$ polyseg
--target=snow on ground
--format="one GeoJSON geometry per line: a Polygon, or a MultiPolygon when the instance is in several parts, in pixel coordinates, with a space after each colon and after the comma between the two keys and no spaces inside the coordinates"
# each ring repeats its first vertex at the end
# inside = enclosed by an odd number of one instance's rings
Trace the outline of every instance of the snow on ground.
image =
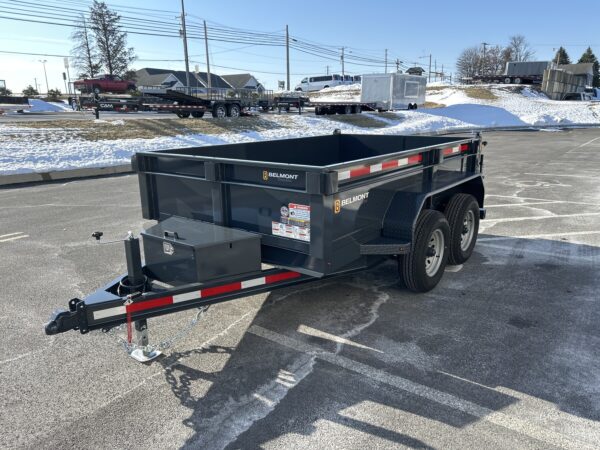
{"type": "MultiPolygon", "coordinates": [[[[528,88],[509,86],[487,87],[497,98],[493,100],[469,97],[464,86],[438,86],[428,92],[427,101],[447,105],[440,108],[422,108],[416,111],[400,111],[392,113],[363,113],[362,117],[354,116],[323,116],[288,114],[262,116],[262,120],[272,124],[272,128],[262,126],[260,131],[232,131],[224,128],[221,134],[192,134],[146,139],[85,140],[75,128],[32,128],[16,123],[0,124],[0,174],[6,174],[116,165],[128,163],[132,154],[138,151],[149,151],[163,149],[280,139],[327,134],[338,128],[345,133],[398,134],[409,134],[467,128],[540,125],[589,124],[600,124],[600,103],[586,102],[560,102],[547,99],[544,95],[528,88]],[[372,127],[373,123],[379,123],[383,127],[372,127]]],[[[335,100],[348,100],[352,95],[356,96],[356,86],[340,86],[324,91],[328,96],[335,95],[335,100]]],[[[127,121],[120,120],[100,125],[127,127],[127,121]]]]}
{"type": "Polygon", "coordinates": [[[33,99],[29,98],[29,103],[32,107],[27,112],[72,112],[73,110],[71,106],[65,103],[61,102],[47,102],[40,99],[33,99]]]}

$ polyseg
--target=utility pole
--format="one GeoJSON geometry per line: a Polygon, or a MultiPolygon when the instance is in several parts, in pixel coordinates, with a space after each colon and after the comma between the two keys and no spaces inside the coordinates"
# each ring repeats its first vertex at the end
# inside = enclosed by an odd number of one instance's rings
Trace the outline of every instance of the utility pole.
{"type": "Polygon", "coordinates": [[[443,83],[444,79],[444,67],[442,63],[441,72],[441,80],[443,83]]]}
{"type": "Polygon", "coordinates": [[[184,47],[184,53],[186,76],[186,88],[188,95],[190,92],[190,80],[189,63],[187,41],[187,37],[185,16],[184,1],[185,0],[181,0],[181,13],[182,31],[182,35],[184,47]]]}
{"type": "Polygon", "coordinates": [[[397,57],[396,62],[396,71],[399,72],[400,70],[400,61],[397,57]]]}
{"type": "Polygon", "coordinates": [[[43,65],[44,72],[46,84],[46,88],[47,88],[46,94],[48,94],[49,90],[49,88],[46,69],[45,63],[46,65],[47,60],[39,60],[43,65]]]}
{"type": "Polygon", "coordinates": [[[68,57],[64,57],[64,66],[66,70],[67,78],[67,89],[69,94],[71,94],[71,84],[69,68],[69,62],[68,57]]]}
{"type": "Polygon", "coordinates": [[[435,72],[434,78],[435,76],[434,80],[437,81],[437,60],[435,60],[434,63],[434,74],[435,72]]]}
{"type": "Polygon", "coordinates": [[[287,91],[291,91],[290,80],[290,69],[289,48],[289,29],[287,24],[286,26],[286,64],[287,84],[287,91]]]}
{"type": "Polygon", "coordinates": [[[344,63],[344,53],[345,47],[342,47],[341,50],[341,59],[342,73],[342,77],[343,79],[345,74],[344,63]]]}
{"type": "Polygon", "coordinates": [[[429,68],[428,81],[430,84],[431,80],[431,68],[432,56],[430,52],[429,57],[429,68]]]}
{"type": "Polygon", "coordinates": [[[483,51],[482,70],[482,75],[485,75],[486,61],[486,47],[491,44],[484,42],[482,43],[483,47],[483,51]]]}
{"type": "Polygon", "coordinates": [[[326,68],[326,75],[329,75],[329,65],[327,65],[326,68]]]}
{"type": "Polygon", "coordinates": [[[207,76],[207,85],[208,89],[211,89],[211,77],[210,66],[209,53],[208,44],[207,27],[205,19],[204,22],[204,27],[205,49],[206,56],[207,76]]]}
{"type": "Polygon", "coordinates": [[[35,89],[39,93],[38,87],[37,78],[34,77],[35,89]]]}
{"type": "Polygon", "coordinates": [[[385,49],[385,73],[387,74],[388,58],[388,49],[385,49]]]}

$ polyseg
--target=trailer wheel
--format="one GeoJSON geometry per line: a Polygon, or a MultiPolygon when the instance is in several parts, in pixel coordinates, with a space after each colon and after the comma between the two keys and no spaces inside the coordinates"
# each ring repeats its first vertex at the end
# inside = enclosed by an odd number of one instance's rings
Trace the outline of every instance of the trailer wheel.
{"type": "Polygon", "coordinates": [[[345,105],[343,109],[343,114],[352,114],[353,112],[353,106],[351,105],[345,105]]]}
{"type": "Polygon", "coordinates": [[[225,105],[225,104],[218,103],[213,106],[212,111],[212,116],[215,118],[223,118],[227,117],[227,109],[225,105]]]}
{"type": "Polygon", "coordinates": [[[476,199],[472,195],[466,194],[456,194],[451,199],[445,209],[445,215],[449,223],[450,229],[449,256],[449,264],[461,264],[467,261],[470,257],[473,251],[477,239],[479,224],[479,205],[476,199]]]}
{"type": "Polygon", "coordinates": [[[197,118],[202,118],[204,115],[204,111],[192,111],[191,113],[192,117],[197,118]]]}
{"type": "Polygon", "coordinates": [[[362,112],[362,106],[360,105],[355,105],[354,108],[354,113],[357,114],[361,114],[362,112]]]}
{"type": "Polygon", "coordinates": [[[190,116],[190,112],[188,111],[180,111],[176,112],[177,117],[182,118],[188,118],[190,116]]]}
{"type": "Polygon", "coordinates": [[[506,77],[504,80],[505,85],[506,84],[510,84],[511,83],[511,79],[510,77],[506,77]]]}
{"type": "Polygon", "coordinates": [[[517,84],[521,84],[522,81],[521,78],[518,77],[514,79],[514,83],[517,84]]]}
{"type": "Polygon", "coordinates": [[[227,116],[231,117],[236,118],[240,116],[240,107],[239,105],[234,103],[234,104],[229,105],[227,109],[227,116]]]}
{"type": "Polygon", "coordinates": [[[399,272],[407,288],[415,292],[427,292],[434,288],[439,282],[443,275],[448,259],[448,245],[450,237],[450,231],[448,223],[444,215],[438,211],[432,210],[423,210],[420,214],[416,223],[411,251],[407,254],[399,257],[399,272]]]}
{"type": "Polygon", "coordinates": [[[319,106],[315,106],[315,115],[323,115],[324,113],[323,108],[319,106]]]}

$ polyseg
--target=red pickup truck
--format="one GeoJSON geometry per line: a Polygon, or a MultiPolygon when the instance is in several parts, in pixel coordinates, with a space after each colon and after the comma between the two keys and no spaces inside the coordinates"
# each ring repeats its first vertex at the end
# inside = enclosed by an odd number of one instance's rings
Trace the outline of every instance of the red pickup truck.
{"type": "Polygon", "coordinates": [[[125,93],[130,90],[135,90],[136,88],[135,82],[130,80],[123,80],[121,77],[108,75],[104,75],[96,78],[78,80],[74,81],[74,88],[82,92],[99,93],[107,92],[114,93],[125,93]]]}

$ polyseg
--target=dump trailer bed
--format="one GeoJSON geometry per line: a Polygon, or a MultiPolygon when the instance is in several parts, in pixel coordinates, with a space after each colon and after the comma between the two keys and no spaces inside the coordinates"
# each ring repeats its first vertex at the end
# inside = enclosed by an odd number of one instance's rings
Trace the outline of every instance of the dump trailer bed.
{"type": "Polygon", "coordinates": [[[178,149],[137,153],[132,160],[139,179],[143,218],[158,222],[142,233],[146,265],[141,264],[139,240],[131,235],[124,241],[129,272],[84,299],[71,299],[69,310],[55,313],[45,329],[50,334],[76,328],[82,332],[145,320],[150,317],[228,300],[291,285],[369,268],[392,256],[398,258],[401,275],[409,289],[420,291],[432,289],[440,279],[447,262],[460,263],[468,259],[475,243],[479,219],[484,216],[481,141],[480,136],[462,137],[343,135],[336,131],[333,135],[284,140],[178,149]]]}

